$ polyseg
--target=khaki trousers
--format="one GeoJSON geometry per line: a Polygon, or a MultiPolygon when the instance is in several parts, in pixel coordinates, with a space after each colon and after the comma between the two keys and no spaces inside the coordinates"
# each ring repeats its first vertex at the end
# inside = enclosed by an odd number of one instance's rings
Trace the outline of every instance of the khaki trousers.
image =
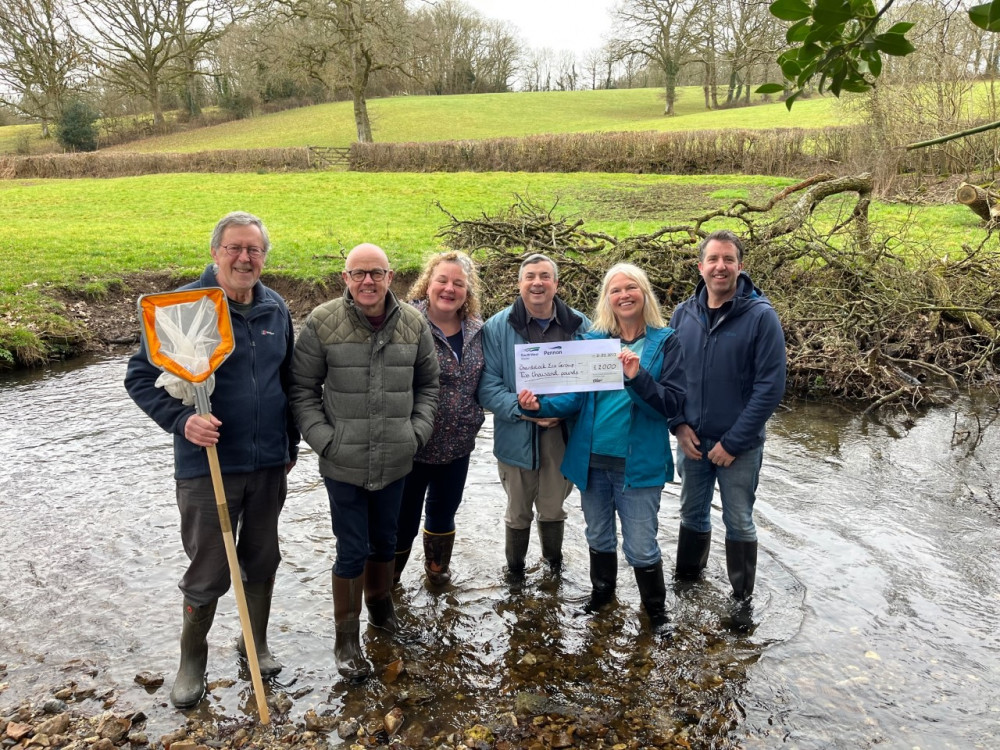
{"type": "Polygon", "coordinates": [[[574,486],[561,473],[560,468],[566,447],[561,426],[540,430],[540,467],[536,470],[527,470],[498,461],[499,477],[508,498],[505,522],[508,527],[516,529],[529,529],[534,516],[533,508],[537,512],[538,522],[565,521],[567,514],[564,509],[564,502],[574,486]]]}

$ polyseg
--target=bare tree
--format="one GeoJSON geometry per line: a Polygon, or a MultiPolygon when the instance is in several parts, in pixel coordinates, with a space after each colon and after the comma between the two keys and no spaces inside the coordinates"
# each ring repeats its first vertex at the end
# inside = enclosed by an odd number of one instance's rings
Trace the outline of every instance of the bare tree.
{"type": "Polygon", "coordinates": [[[98,68],[98,77],[123,91],[143,98],[150,105],[155,125],[164,123],[162,96],[164,87],[179,80],[188,82],[199,73],[196,63],[203,51],[221,35],[228,23],[232,22],[243,4],[221,0],[76,0],[75,10],[86,22],[86,35],[91,41],[91,51],[98,68]]]}
{"type": "Polygon", "coordinates": [[[604,65],[605,57],[601,48],[592,48],[584,53],[583,64],[584,75],[589,82],[591,90],[597,90],[604,81],[603,75],[605,67],[604,65]]]}
{"type": "Polygon", "coordinates": [[[517,36],[516,30],[507,22],[496,20],[489,20],[484,23],[485,34],[478,58],[477,71],[477,80],[482,83],[476,90],[500,93],[509,91],[519,69],[523,47],[517,36]]]}
{"type": "Polygon", "coordinates": [[[749,103],[755,69],[759,80],[766,80],[762,70],[773,63],[773,58],[785,44],[783,32],[775,17],[770,14],[767,0],[723,0],[719,7],[720,19],[720,30],[725,40],[724,58],[728,69],[728,83],[725,104],[730,106],[739,102],[742,96],[745,103],[749,103]]]}
{"type": "Polygon", "coordinates": [[[527,91],[547,91],[551,89],[552,70],[554,66],[552,50],[548,48],[530,49],[526,57],[522,72],[523,81],[522,88],[527,91]]]}
{"type": "Polygon", "coordinates": [[[614,11],[618,31],[618,39],[623,51],[640,55],[662,72],[665,80],[665,104],[664,115],[673,116],[678,74],[686,64],[697,58],[701,30],[698,21],[704,3],[712,0],[624,0],[614,11]]]}
{"type": "Polygon", "coordinates": [[[331,34],[329,52],[342,58],[339,67],[344,76],[342,84],[350,93],[353,103],[358,142],[373,142],[373,137],[367,103],[368,92],[373,73],[381,71],[407,72],[407,62],[412,55],[409,22],[404,0],[275,0],[289,15],[308,18],[326,25],[331,34]]]}
{"type": "Polygon", "coordinates": [[[571,91],[578,89],[578,83],[579,75],[577,71],[577,63],[575,54],[569,50],[563,50],[559,52],[556,65],[557,74],[556,79],[556,88],[560,90],[566,90],[571,91]]]}
{"type": "Polygon", "coordinates": [[[0,5],[0,103],[33,118],[41,120],[43,136],[49,137],[49,124],[58,117],[71,93],[76,90],[77,80],[82,71],[83,58],[77,36],[70,23],[61,0],[4,0],[0,5]]]}

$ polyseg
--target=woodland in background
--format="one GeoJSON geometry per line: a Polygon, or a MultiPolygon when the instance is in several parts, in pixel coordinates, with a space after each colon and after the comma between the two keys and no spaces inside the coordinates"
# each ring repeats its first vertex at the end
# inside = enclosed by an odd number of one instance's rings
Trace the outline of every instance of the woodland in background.
{"type": "Polygon", "coordinates": [[[587,231],[582,220],[557,216],[554,207],[546,209],[521,198],[500,215],[463,219],[453,216],[441,235],[446,245],[472,253],[489,284],[484,286],[484,311],[490,315],[511,302],[520,262],[530,252],[544,252],[560,265],[560,294],[569,304],[586,311],[593,310],[605,270],[619,262],[632,262],[647,271],[668,320],[674,307],[693,292],[698,277],[696,244],[709,233],[708,223],[726,218],[746,240],[745,269],[775,306],[785,331],[788,360],[788,393],[803,397],[831,397],[867,403],[869,411],[887,406],[907,407],[948,402],[963,385],[995,385],[1000,319],[1000,257],[990,249],[965,247],[959,257],[943,257],[909,244],[904,248],[874,231],[867,220],[873,177],[866,173],[847,177],[818,175],[786,189],[759,206],[741,200],[703,215],[689,225],[666,226],[652,234],[620,238],[587,231]],[[830,226],[819,227],[813,209],[826,200],[839,202],[839,214],[830,226]]]}

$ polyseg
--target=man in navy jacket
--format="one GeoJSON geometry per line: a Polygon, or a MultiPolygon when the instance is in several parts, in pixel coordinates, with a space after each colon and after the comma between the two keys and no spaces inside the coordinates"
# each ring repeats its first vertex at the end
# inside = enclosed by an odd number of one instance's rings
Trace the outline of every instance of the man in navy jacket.
{"type": "MultiPolygon", "coordinates": [[[[230,586],[228,565],[205,447],[216,444],[233,529],[239,529],[237,550],[260,670],[264,676],[276,674],[282,667],[267,648],[266,634],[275,574],[280,561],[277,525],[286,494],[286,475],[295,464],[299,439],[287,401],[294,336],[291,317],[282,297],[258,281],[270,246],[267,231],[259,217],[236,211],[220,219],[210,240],[213,261],[198,280],[181,289],[222,287],[228,299],[235,345],[233,352],[214,373],[215,386],[211,396],[211,419],[199,416],[194,408],[155,384],[162,372],[148,361],[144,347],[130,359],[125,379],[126,390],[139,407],[163,429],[173,434],[176,495],[181,521],[181,538],[190,563],[179,585],[184,597],[180,666],[170,696],[175,707],[184,708],[198,704],[205,691],[207,636],[214,619],[217,602],[230,586]]],[[[237,647],[246,655],[242,635],[237,647]]]]}
{"type": "Polygon", "coordinates": [[[718,480],[726,538],[727,571],[737,602],[748,603],[754,589],[757,553],[757,536],[752,514],[765,440],[765,424],[780,402],[785,390],[786,358],[784,336],[775,310],[743,270],[743,242],[727,229],[711,233],[700,245],[698,266],[701,277],[693,296],[678,305],[671,322],[684,352],[687,387],[683,416],[671,422],[678,442],[677,465],[682,478],[680,524],[676,569],[678,579],[696,579],[707,563],[711,534],[710,510],[715,484],[718,480]]]}

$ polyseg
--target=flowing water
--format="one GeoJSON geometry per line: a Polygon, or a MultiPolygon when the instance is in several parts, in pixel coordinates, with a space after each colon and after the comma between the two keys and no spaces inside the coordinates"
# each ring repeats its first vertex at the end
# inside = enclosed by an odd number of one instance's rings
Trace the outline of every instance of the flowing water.
{"type": "MultiPolygon", "coordinates": [[[[453,586],[439,593],[423,586],[418,553],[404,575],[398,606],[415,639],[394,645],[369,631],[362,638],[380,676],[356,687],[336,679],[330,571],[333,553],[328,506],[314,456],[306,450],[293,473],[280,528],[283,555],[271,619],[270,645],[286,667],[268,690],[288,696],[278,720],[299,723],[306,712],[367,719],[400,704],[410,740],[493,720],[512,710],[519,695],[546,696],[564,711],[583,709],[610,728],[605,738],[655,743],[657,734],[690,737],[692,747],[899,748],[993,748],[1000,718],[1000,497],[994,484],[1000,459],[995,403],[968,399],[904,421],[876,422],[835,406],[797,405],[772,419],[757,507],[760,547],[754,632],[741,635],[726,629],[728,601],[719,507],[714,507],[715,538],[705,582],[668,593],[676,630],[673,641],[652,640],[640,618],[635,582],[622,562],[617,608],[595,619],[576,615],[588,592],[587,553],[576,492],[571,497],[564,574],[557,580],[535,563],[523,591],[511,591],[502,583],[504,498],[490,453],[490,420],[480,435],[458,524],[453,586]],[[400,657],[408,669],[397,681],[383,670],[400,657]]],[[[175,585],[185,567],[173,497],[170,440],[130,402],[122,386],[126,359],[117,357],[0,376],[0,509],[0,666],[0,717],[25,700],[40,701],[62,686],[93,693],[92,710],[143,710],[151,739],[182,726],[186,716],[170,707],[167,697],[176,663],[182,599],[175,585]],[[144,670],[166,676],[165,687],[150,690],[133,681],[144,670]]],[[[232,595],[226,595],[210,637],[210,695],[192,715],[238,722],[255,709],[248,678],[233,649],[239,626],[232,595]]],[[[677,486],[667,486],[661,508],[659,537],[668,561],[676,545],[677,486]]]]}

